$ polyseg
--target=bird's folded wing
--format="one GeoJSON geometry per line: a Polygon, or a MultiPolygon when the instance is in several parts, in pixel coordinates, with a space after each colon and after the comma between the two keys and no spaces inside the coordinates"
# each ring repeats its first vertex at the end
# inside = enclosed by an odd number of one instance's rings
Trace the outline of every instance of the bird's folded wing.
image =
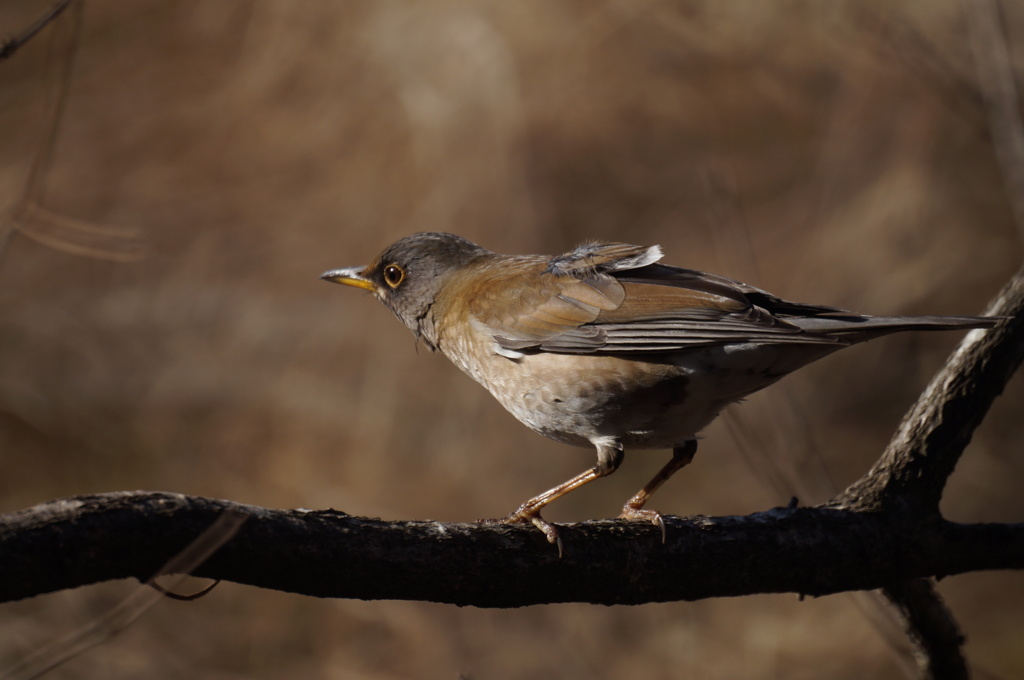
{"type": "Polygon", "coordinates": [[[576,331],[595,321],[602,312],[620,306],[625,298],[625,291],[622,285],[611,277],[600,275],[584,280],[548,274],[534,275],[518,279],[502,280],[477,288],[478,297],[468,303],[469,311],[505,348],[535,347],[546,341],[571,331],[576,331]]]}
{"type": "Polygon", "coordinates": [[[502,349],[519,351],[530,350],[563,353],[662,353],[698,347],[749,342],[846,344],[843,340],[805,332],[795,325],[750,302],[738,285],[730,286],[727,279],[703,278],[687,270],[672,280],[643,277],[644,267],[619,277],[593,272],[586,279],[548,271],[530,276],[528,286],[505,280],[500,291],[491,290],[486,303],[478,306],[476,316],[502,349]]]}

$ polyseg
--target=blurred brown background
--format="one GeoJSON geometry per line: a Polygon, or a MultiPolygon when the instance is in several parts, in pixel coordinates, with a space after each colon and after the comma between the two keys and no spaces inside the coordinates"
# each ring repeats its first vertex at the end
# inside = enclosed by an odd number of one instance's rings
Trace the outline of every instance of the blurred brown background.
{"type": "MultiPolygon", "coordinates": [[[[58,136],[44,126],[75,31],[71,13],[0,66],[0,476],[1,512],[62,496],[126,489],[161,489],[277,507],[332,507],[359,515],[463,521],[504,515],[524,499],[592,465],[592,452],[546,441],[524,428],[442,357],[428,354],[374,299],[317,280],[325,269],[365,263],[388,242],[416,230],[452,230],[496,251],[559,253],[590,237],[664,246],[667,262],[733,276],[790,298],[882,314],[978,314],[1020,262],[1021,252],[977,85],[969,32],[959,2],[368,2],[90,0],[84,12],[58,136]],[[48,211],[18,211],[27,195],[48,211]],[[29,189],[30,166],[49,156],[29,189]]],[[[901,678],[907,671],[902,636],[868,595],[842,595],[800,602],[795,595],[618,608],[564,605],[492,612],[423,603],[326,601],[225,583],[196,603],[161,602],[119,637],[50,674],[56,678],[793,678],[901,678]]],[[[903,413],[960,337],[954,333],[892,337],[833,356],[757,396],[709,428],[695,462],[658,495],[654,507],[671,514],[742,514],[786,503],[794,493],[805,504],[822,502],[868,469],[903,413]]],[[[959,466],[944,497],[946,516],[959,521],[1020,521],[1024,512],[1021,405],[1024,389],[1019,378],[1000,399],[959,466]]],[[[1024,580],[1020,574],[976,573],[939,584],[968,636],[967,653],[981,679],[1024,676],[1024,580]]],[[[97,616],[139,586],[122,581],[0,606],[0,667],[97,616]]],[[[611,516],[668,454],[629,454],[620,472],[553,505],[546,517],[560,522],[611,516]]],[[[39,0],[9,0],[0,7],[0,34],[13,35],[49,6],[39,0]]],[[[1006,2],[1008,40],[1017,73],[1024,73],[1024,6],[1006,2]]]]}

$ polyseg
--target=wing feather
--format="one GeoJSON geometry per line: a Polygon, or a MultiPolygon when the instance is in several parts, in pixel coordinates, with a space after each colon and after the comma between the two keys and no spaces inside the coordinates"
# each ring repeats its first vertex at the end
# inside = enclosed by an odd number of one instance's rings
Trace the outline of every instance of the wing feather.
{"type": "Polygon", "coordinates": [[[492,335],[501,349],[579,354],[592,353],[665,353],[700,347],[740,343],[847,344],[845,340],[821,333],[809,332],[786,319],[825,313],[847,314],[841,310],[786,302],[760,290],[719,276],[657,264],[661,249],[621,244],[587,244],[556,258],[514,258],[504,264],[519,268],[519,276],[508,276],[509,270],[475,290],[476,298],[469,303],[470,312],[492,335]]]}

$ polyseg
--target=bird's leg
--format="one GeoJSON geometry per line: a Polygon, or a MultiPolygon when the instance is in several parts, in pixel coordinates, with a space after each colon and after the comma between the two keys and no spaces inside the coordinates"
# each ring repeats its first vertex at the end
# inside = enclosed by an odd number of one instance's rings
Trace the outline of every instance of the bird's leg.
{"type": "Polygon", "coordinates": [[[526,501],[501,521],[510,523],[521,522],[530,522],[544,533],[550,543],[557,545],[560,558],[562,554],[562,545],[556,528],[541,517],[540,512],[547,504],[577,488],[586,484],[599,477],[598,468],[596,467],[577,475],[563,483],[540,494],[526,501]]]}
{"type": "Polygon", "coordinates": [[[644,509],[644,506],[654,492],[659,488],[673,475],[692,461],[697,448],[697,442],[694,438],[674,447],[672,459],[639,491],[624,504],[620,518],[627,519],[637,519],[651,522],[660,527],[662,534],[662,543],[666,538],[666,529],[660,513],[654,510],[644,509]]]}
{"type": "Polygon", "coordinates": [[[501,521],[510,523],[517,522],[530,522],[544,533],[550,543],[557,545],[560,558],[562,555],[562,544],[555,526],[544,520],[540,515],[540,511],[554,500],[596,479],[609,475],[619,467],[624,456],[622,446],[616,441],[596,443],[598,460],[594,467],[526,501],[501,521]]]}

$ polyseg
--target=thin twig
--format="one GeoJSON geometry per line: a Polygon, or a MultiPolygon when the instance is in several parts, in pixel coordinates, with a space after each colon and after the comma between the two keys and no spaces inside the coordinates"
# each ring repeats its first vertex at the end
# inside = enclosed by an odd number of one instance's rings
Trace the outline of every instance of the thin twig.
{"type": "Polygon", "coordinates": [[[165,590],[155,584],[154,579],[161,574],[174,574],[180,576],[175,582],[179,581],[208,559],[237,533],[247,516],[229,511],[224,513],[186,547],[171,559],[145,583],[151,587],[137,590],[109,611],[84,627],[40,648],[0,674],[6,680],[32,680],[109,639],[126,628],[152,606],[165,597],[165,590]]]}
{"type": "Polygon", "coordinates": [[[70,5],[73,0],[63,0],[53,6],[49,11],[34,24],[15,37],[11,38],[0,43],[0,60],[11,57],[14,53],[30,40],[44,28],[53,21],[70,5]]]}

